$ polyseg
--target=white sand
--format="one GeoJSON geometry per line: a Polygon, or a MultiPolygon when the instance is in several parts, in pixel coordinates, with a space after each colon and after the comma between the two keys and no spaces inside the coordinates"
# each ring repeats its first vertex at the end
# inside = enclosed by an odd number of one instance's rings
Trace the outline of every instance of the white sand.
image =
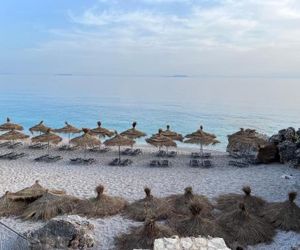
{"type": "MultiPolygon", "coordinates": [[[[165,196],[175,193],[182,193],[185,186],[192,186],[195,191],[212,198],[222,193],[239,192],[243,185],[251,185],[254,194],[260,196],[269,201],[278,201],[285,200],[289,191],[300,191],[300,171],[283,165],[277,164],[253,166],[241,169],[228,166],[229,157],[225,153],[213,152],[213,160],[214,167],[210,169],[197,169],[188,167],[190,149],[181,149],[177,158],[171,160],[173,166],[169,168],[152,168],[148,167],[150,160],[155,158],[154,154],[157,150],[149,147],[143,147],[144,155],[133,158],[133,165],[126,167],[112,167],[108,166],[109,161],[117,156],[116,151],[103,154],[95,153],[89,153],[85,156],[97,158],[97,163],[89,166],[69,165],[69,159],[73,157],[84,156],[83,151],[69,152],[60,152],[52,149],[50,154],[61,155],[65,158],[57,163],[37,163],[32,160],[36,157],[45,154],[47,150],[35,151],[24,148],[18,149],[18,151],[27,153],[31,156],[14,161],[0,160],[0,193],[3,194],[6,190],[15,191],[30,185],[36,180],[40,180],[41,184],[50,188],[63,189],[70,194],[80,197],[90,197],[94,195],[94,188],[99,184],[105,185],[107,194],[122,196],[130,201],[144,197],[143,186],[150,186],[154,195],[159,196],[165,196]],[[283,175],[292,175],[291,179],[282,178],[283,175]]],[[[113,238],[118,234],[127,230],[131,226],[141,224],[123,218],[118,215],[105,219],[89,220],[96,226],[97,250],[113,249],[113,238]]],[[[279,232],[272,245],[259,245],[249,249],[287,249],[300,243],[300,235],[295,233],[279,232]]],[[[0,219],[21,233],[33,228],[43,225],[43,223],[24,222],[17,219],[0,219]]],[[[6,149],[0,149],[0,154],[10,151],[6,149]]],[[[299,196],[296,203],[300,201],[299,196]]]]}

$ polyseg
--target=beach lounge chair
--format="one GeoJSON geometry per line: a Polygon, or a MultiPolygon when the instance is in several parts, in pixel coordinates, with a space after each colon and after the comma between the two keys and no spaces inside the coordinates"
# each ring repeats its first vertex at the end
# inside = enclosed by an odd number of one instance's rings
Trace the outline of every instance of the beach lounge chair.
{"type": "Polygon", "coordinates": [[[126,160],[121,161],[120,165],[123,166],[128,166],[132,164],[133,163],[132,160],[128,159],[124,159],[126,160]]]}
{"type": "Polygon", "coordinates": [[[123,155],[131,155],[133,152],[134,151],[130,148],[126,148],[125,150],[120,153],[123,155]]]}
{"type": "Polygon", "coordinates": [[[0,159],[6,159],[6,158],[15,154],[14,152],[9,152],[11,153],[7,153],[0,155],[0,159]]]}
{"type": "Polygon", "coordinates": [[[101,153],[105,153],[110,151],[110,148],[106,147],[102,148],[98,151],[101,153]]]}
{"type": "Polygon", "coordinates": [[[241,168],[248,167],[249,165],[249,163],[242,161],[231,160],[227,163],[231,166],[233,166],[241,168]]]}
{"type": "Polygon", "coordinates": [[[60,151],[73,151],[79,148],[77,147],[79,146],[64,145],[63,145],[57,149],[60,151]]]}
{"type": "Polygon", "coordinates": [[[212,164],[210,160],[204,160],[202,165],[204,168],[208,168],[212,167],[212,164]]]}
{"type": "Polygon", "coordinates": [[[49,163],[56,162],[63,159],[63,157],[61,156],[47,156],[49,157],[45,157],[42,161],[49,163]]]}
{"type": "Polygon", "coordinates": [[[10,144],[11,146],[11,142],[7,141],[7,142],[0,143],[0,148],[9,146],[10,144]]]}
{"type": "Polygon", "coordinates": [[[44,154],[46,155],[43,155],[34,159],[34,160],[38,162],[42,161],[46,158],[49,157],[49,154],[44,154]]]}
{"type": "Polygon", "coordinates": [[[142,150],[140,149],[136,149],[132,151],[130,155],[132,156],[136,156],[142,154],[142,150]]]}
{"type": "Polygon", "coordinates": [[[70,162],[73,164],[80,164],[89,165],[94,163],[97,161],[93,158],[86,158],[88,159],[82,158],[73,158],[75,159],[70,159],[70,162]]]}
{"type": "MultiPolygon", "coordinates": [[[[211,158],[211,153],[203,153],[202,158],[211,158]]],[[[201,157],[201,156],[200,155],[200,157],[201,157]]]]}
{"type": "Polygon", "coordinates": [[[196,159],[191,159],[190,162],[190,166],[193,167],[200,167],[201,165],[200,161],[196,159]]]}
{"type": "Polygon", "coordinates": [[[191,154],[191,158],[200,158],[200,153],[196,152],[192,152],[191,154]]]}
{"type": "Polygon", "coordinates": [[[152,160],[150,163],[150,167],[160,167],[160,161],[156,160],[152,160]]]}
{"type": "Polygon", "coordinates": [[[162,150],[160,150],[157,154],[156,156],[159,157],[166,157],[167,153],[166,151],[162,150]]]}
{"type": "Polygon", "coordinates": [[[171,166],[171,162],[168,160],[162,160],[161,165],[161,167],[170,167],[171,166]]]}
{"type": "Polygon", "coordinates": [[[171,151],[167,153],[167,157],[173,158],[177,156],[177,152],[175,151],[171,151]]]}
{"type": "Polygon", "coordinates": [[[17,153],[19,154],[15,154],[7,157],[7,159],[12,160],[16,160],[24,157],[27,155],[24,153],[17,153]]]}
{"type": "Polygon", "coordinates": [[[36,143],[38,144],[33,144],[28,147],[31,149],[35,149],[40,150],[45,149],[49,146],[46,144],[36,143]]]}
{"type": "Polygon", "coordinates": [[[9,150],[10,149],[14,149],[23,145],[22,142],[18,142],[8,145],[9,150]]]}
{"type": "Polygon", "coordinates": [[[119,158],[116,158],[110,162],[109,165],[112,166],[119,166],[121,162],[120,162],[119,158]]]}

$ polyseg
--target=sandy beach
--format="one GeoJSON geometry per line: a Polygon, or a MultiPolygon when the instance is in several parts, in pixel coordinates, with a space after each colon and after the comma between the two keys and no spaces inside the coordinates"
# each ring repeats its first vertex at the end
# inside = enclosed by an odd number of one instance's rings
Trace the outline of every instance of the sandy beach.
{"type": "MultiPolygon", "coordinates": [[[[50,150],[50,154],[63,156],[63,160],[55,163],[37,163],[33,159],[46,153],[46,150],[31,150],[24,146],[15,151],[24,152],[29,155],[22,159],[12,161],[0,160],[0,192],[2,196],[8,190],[13,192],[33,184],[35,180],[39,180],[42,185],[50,188],[63,189],[69,194],[84,198],[94,196],[94,189],[99,184],[104,184],[107,194],[121,196],[131,202],[144,196],[143,189],[146,185],[151,188],[154,195],[161,197],[176,193],[182,193],[185,186],[192,186],[195,192],[208,196],[211,200],[219,194],[233,192],[240,192],[242,186],[247,185],[251,186],[254,194],[260,196],[268,201],[277,201],[286,200],[288,191],[295,191],[300,192],[300,171],[284,165],[276,164],[251,166],[244,169],[228,166],[229,156],[224,152],[211,151],[213,167],[209,169],[192,168],[188,165],[191,151],[196,151],[197,149],[186,148],[178,149],[178,157],[170,159],[173,167],[167,168],[149,168],[149,161],[156,158],[157,149],[147,146],[139,146],[143,151],[143,155],[132,157],[133,165],[126,167],[112,167],[107,164],[117,156],[117,151],[113,150],[104,154],[88,152],[85,157],[94,157],[97,162],[87,166],[70,164],[68,159],[85,155],[81,149],[73,152],[61,152],[54,148],[50,150]],[[285,174],[291,176],[289,179],[284,178],[285,174]]],[[[95,230],[97,243],[94,249],[99,249],[103,250],[114,249],[113,242],[114,236],[128,230],[130,226],[140,224],[117,215],[103,219],[89,219],[91,223],[95,225],[95,230]]],[[[300,243],[300,233],[278,231],[273,243],[269,245],[262,244],[248,248],[250,249],[288,249],[300,243]]],[[[38,222],[25,222],[15,218],[2,218],[1,221],[12,227],[16,231],[23,233],[31,229],[41,227],[44,223],[38,222]]],[[[64,216],[62,217],[81,220],[87,220],[78,216],[64,216]]],[[[9,237],[2,236],[2,241],[9,244],[9,237]]],[[[8,152],[8,149],[0,149],[1,154],[8,152]]],[[[299,195],[296,203],[300,204],[299,195]]],[[[4,230],[0,234],[5,235],[4,230]]]]}

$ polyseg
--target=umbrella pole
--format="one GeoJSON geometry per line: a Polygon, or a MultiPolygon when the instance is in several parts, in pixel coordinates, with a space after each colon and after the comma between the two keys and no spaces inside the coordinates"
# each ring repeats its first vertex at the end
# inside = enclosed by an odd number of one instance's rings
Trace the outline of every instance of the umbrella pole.
{"type": "Polygon", "coordinates": [[[200,151],[202,166],[203,164],[203,145],[204,144],[200,143],[200,151]]]}
{"type": "Polygon", "coordinates": [[[119,163],[121,161],[121,157],[120,144],[119,147],[119,163]]]}
{"type": "Polygon", "coordinates": [[[69,146],[70,144],[71,132],[70,134],[69,132],[68,142],[69,146]]]}

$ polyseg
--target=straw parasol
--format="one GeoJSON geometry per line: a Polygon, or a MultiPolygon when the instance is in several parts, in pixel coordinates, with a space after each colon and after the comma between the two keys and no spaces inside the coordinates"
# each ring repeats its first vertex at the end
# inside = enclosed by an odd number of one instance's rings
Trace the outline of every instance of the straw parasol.
{"type": "Polygon", "coordinates": [[[265,206],[266,202],[261,198],[256,196],[251,195],[251,188],[248,186],[246,186],[242,188],[243,193],[244,192],[243,196],[242,194],[235,194],[233,193],[221,195],[216,199],[217,203],[216,208],[223,211],[232,211],[233,207],[234,209],[238,203],[243,202],[245,205],[248,211],[252,213],[257,215],[259,214],[261,209],[265,206]]]}
{"type": "Polygon", "coordinates": [[[163,130],[161,133],[162,135],[167,137],[173,140],[182,142],[183,140],[183,136],[180,134],[174,131],[171,131],[170,129],[170,125],[167,125],[166,128],[166,130],[163,130]]]}
{"type": "Polygon", "coordinates": [[[206,217],[211,217],[211,212],[213,208],[212,204],[209,202],[208,198],[203,195],[195,194],[193,192],[192,187],[186,187],[185,190],[184,194],[172,195],[168,197],[167,198],[172,206],[172,209],[175,214],[184,215],[190,215],[190,210],[189,208],[192,203],[196,203],[200,204],[202,208],[201,212],[201,216],[206,217]]]}
{"type": "Polygon", "coordinates": [[[95,128],[90,130],[90,133],[96,135],[97,135],[101,138],[102,137],[110,137],[114,135],[114,132],[111,131],[107,129],[102,127],[102,124],[99,120],[97,123],[98,126],[95,128]]]}
{"type": "Polygon", "coordinates": [[[267,205],[263,211],[262,215],[271,223],[276,227],[287,231],[291,230],[295,231],[299,233],[300,231],[300,209],[295,202],[295,201],[297,194],[296,192],[290,192],[288,195],[288,200],[284,202],[280,202],[274,203],[267,205]]]}
{"type": "Polygon", "coordinates": [[[163,130],[159,129],[158,133],[154,135],[147,139],[146,140],[147,144],[148,142],[149,144],[159,148],[160,149],[162,147],[166,147],[168,150],[168,147],[175,147],[177,146],[176,142],[175,142],[170,138],[163,135],[162,136],[162,131],[163,130]]]}
{"type": "Polygon", "coordinates": [[[129,129],[121,133],[120,134],[120,135],[125,136],[129,138],[134,140],[142,137],[146,136],[146,133],[143,132],[136,129],[137,122],[133,122],[132,124],[132,128],[129,129]]]}
{"type": "Polygon", "coordinates": [[[81,130],[85,133],[82,135],[77,137],[70,140],[70,143],[80,147],[86,148],[85,149],[89,147],[99,146],[101,143],[101,141],[89,133],[90,130],[85,128],[84,128],[81,130]]]}
{"type": "Polygon", "coordinates": [[[6,123],[5,123],[1,125],[0,126],[0,131],[6,131],[15,130],[22,131],[23,129],[23,127],[21,125],[12,123],[10,122],[10,118],[7,118],[6,123]]]}
{"type": "Polygon", "coordinates": [[[65,134],[68,134],[69,139],[69,143],[70,141],[71,134],[76,134],[81,132],[83,131],[71,125],[67,122],[65,122],[65,126],[59,129],[54,129],[53,132],[65,134]]]}
{"type": "Polygon", "coordinates": [[[15,201],[11,200],[8,198],[9,192],[7,191],[4,196],[3,195],[0,199],[0,217],[5,216],[18,216],[23,213],[28,203],[24,201],[15,201]]]}
{"type": "Polygon", "coordinates": [[[139,221],[145,221],[146,217],[150,217],[157,220],[166,219],[168,216],[171,210],[171,208],[169,204],[166,200],[167,199],[157,198],[152,196],[150,188],[146,187],[144,190],[145,194],[146,194],[145,198],[139,200],[132,203],[132,204],[128,205],[125,211],[125,214],[131,219],[139,221]]]}
{"type": "Polygon", "coordinates": [[[155,223],[155,221],[151,219],[146,221],[143,226],[137,227],[131,229],[130,233],[121,235],[116,238],[115,241],[117,248],[117,249],[121,250],[138,249],[153,249],[153,247],[155,239],[167,237],[168,238],[176,234],[177,233],[167,226],[161,224],[155,223]]]}
{"type": "Polygon", "coordinates": [[[50,130],[51,130],[51,128],[44,125],[43,121],[41,121],[41,122],[34,126],[29,129],[29,131],[33,134],[35,132],[45,133],[50,130]]]}
{"type": "Polygon", "coordinates": [[[50,191],[46,190],[44,194],[39,198],[29,205],[23,213],[21,217],[26,220],[49,220],[54,217],[72,212],[75,206],[79,200],[75,197],[63,194],[55,194],[50,191]]]}
{"type": "Polygon", "coordinates": [[[239,203],[233,211],[221,214],[217,221],[223,229],[228,236],[228,243],[238,243],[242,245],[254,245],[259,243],[268,242],[272,242],[272,237],[276,234],[272,226],[264,220],[248,212],[244,204],[245,203],[239,203]]]}
{"type": "Polygon", "coordinates": [[[127,204],[127,203],[123,198],[119,197],[115,197],[109,196],[104,194],[104,186],[100,185],[98,186],[97,186],[95,190],[97,194],[97,197],[86,200],[84,200],[80,201],[78,205],[75,209],[75,213],[90,217],[102,217],[109,216],[117,214],[123,210],[127,204]]]}
{"type": "Polygon", "coordinates": [[[62,141],[62,138],[59,136],[53,133],[52,134],[49,128],[45,133],[32,138],[32,142],[37,143],[48,143],[48,150],[50,146],[50,143],[57,144],[62,141]]]}
{"type": "MultiPolygon", "coordinates": [[[[38,180],[36,180],[34,184],[31,186],[23,189],[17,192],[13,193],[9,193],[7,194],[7,198],[13,201],[33,201],[41,197],[46,191],[46,190],[44,187],[40,185],[38,180]]],[[[65,192],[64,191],[56,190],[51,190],[52,193],[59,194],[65,194],[65,192]]]]}
{"type": "Polygon", "coordinates": [[[176,220],[172,223],[174,227],[181,237],[190,237],[192,236],[197,237],[200,235],[206,237],[210,236],[215,237],[220,237],[224,238],[224,234],[225,234],[222,229],[215,221],[207,219],[202,217],[201,214],[202,206],[197,203],[192,203],[189,208],[190,210],[191,215],[188,217],[186,217],[177,221],[176,220]]]}
{"type": "Polygon", "coordinates": [[[107,140],[103,143],[107,146],[118,146],[119,158],[120,161],[121,159],[121,146],[130,146],[132,147],[135,142],[134,140],[129,138],[125,136],[123,136],[115,132],[117,134],[112,138],[107,140]]]}
{"type": "Polygon", "coordinates": [[[0,135],[0,141],[2,140],[7,141],[24,140],[28,138],[29,138],[29,136],[24,134],[21,132],[14,130],[10,130],[12,131],[7,132],[4,134],[0,135]]]}

